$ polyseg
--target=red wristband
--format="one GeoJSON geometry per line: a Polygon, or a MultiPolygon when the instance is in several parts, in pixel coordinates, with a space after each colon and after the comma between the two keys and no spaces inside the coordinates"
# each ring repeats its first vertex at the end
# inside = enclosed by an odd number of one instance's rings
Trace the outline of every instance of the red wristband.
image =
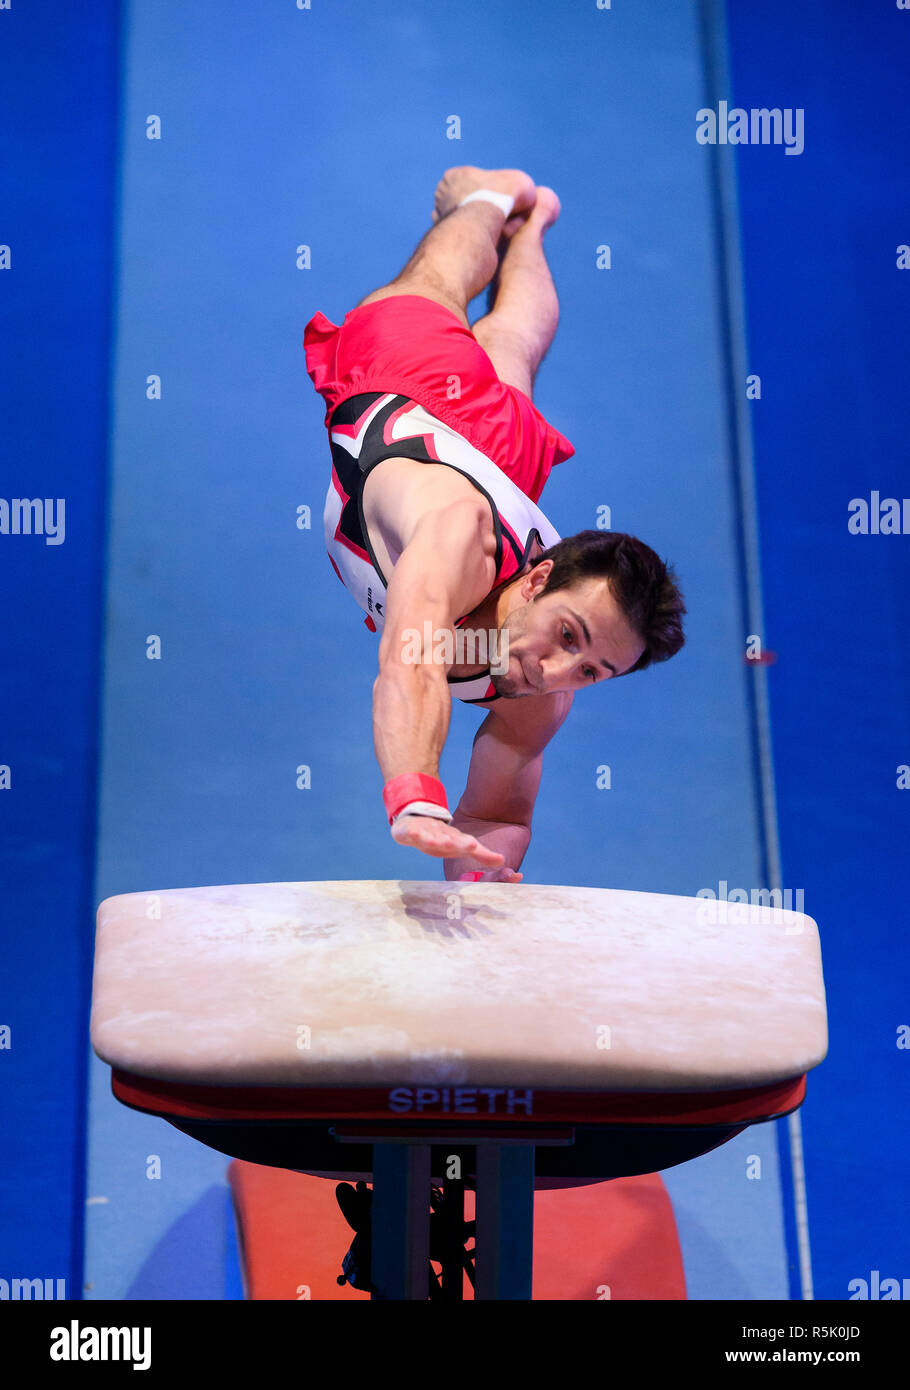
{"type": "Polygon", "coordinates": [[[390,825],[400,810],[412,801],[424,801],[436,804],[448,810],[445,789],[441,781],[425,774],[403,774],[389,780],[383,790],[383,799],[388,816],[390,825]]]}

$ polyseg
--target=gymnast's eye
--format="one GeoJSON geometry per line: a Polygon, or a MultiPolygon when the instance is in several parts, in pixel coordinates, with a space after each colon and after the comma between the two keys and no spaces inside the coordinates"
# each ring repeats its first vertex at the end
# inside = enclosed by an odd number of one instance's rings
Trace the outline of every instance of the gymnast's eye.
{"type": "MultiPolygon", "coordinates": [[[[574,645],[574,639],[570,629],[563,624],[562,631],[563,636],[565,640],[567,633],[570,645],[574,645]]],[[[596,681],[596,671],[590,667],[586,667],[584,670],[584,674],[590,673],[590,677],[592,681],[596,681]]]]}

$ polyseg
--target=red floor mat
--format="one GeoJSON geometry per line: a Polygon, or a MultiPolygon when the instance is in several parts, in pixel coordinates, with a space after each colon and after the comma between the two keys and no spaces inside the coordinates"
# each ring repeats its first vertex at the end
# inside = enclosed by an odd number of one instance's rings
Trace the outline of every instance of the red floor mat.
{"type": "MultiPolygon", "coordinates": [[[[533,1298],[555,1300],[684,1300],[686,1296],[682,1260],[670,1198],[659,1174],[653,1174],[535,1194],[533,1298]]],[[[247,1298],[255,1300],[350,1300],[369,1299],[369,1294],[335,1282],[354,1234],[341,1214],[335,1195],[335,1181],[235,1160],[227,1168],[237,1213],[247,1298]]],[[[467,1192],[464,1215],[468,1221],[474,1217],[474,1193],[467,1192]]],[[[465,1276],[465,1299],[474,1297],[471,1285],[465,1276]]]]}

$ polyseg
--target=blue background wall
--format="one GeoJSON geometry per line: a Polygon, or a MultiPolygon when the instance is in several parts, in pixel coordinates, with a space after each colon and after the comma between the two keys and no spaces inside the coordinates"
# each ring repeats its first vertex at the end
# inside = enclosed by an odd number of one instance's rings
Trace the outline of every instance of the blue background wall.
{"type": "Polygon", "coordinates": [[[108,0],[93,0],[92,5],[18,5],[0,12],[0,122],[5,133],[0,168],[0,243],[10,248],[9,268],[0,271],[0,497],[64,499],[65,539],[50,546],[38,535],[0,535],[0,762],[10,767],[11,788],[0,793],[0,1022],[11,1028],[11,1048],[0,1052],[0,1277],[65,1278],[68,1297],[78,1296],[81,1279],[85,1163],[86,1055],[94,901],[96,774],[108,420],[120,7],[108,0]]]}
{"type": "MultiPolygon", "coordinates": [[[[93,905],[111,893],[196,884],[309,878],[438,876],[423,857],[395,847],[384,830],[368,725],[375,642],[329,568],[320,533],[329,464],[320,404],[303,370],[302,326],[318,307],[335,319],[399,268],[427,224],[435,180],[449,163],[518,164],[558,190],[565,209],[548,247],[563,309],[560,331],[538,381],[537,403],[578,449],[550,481],[542,505],[563,535],[596,523],[598,505],[676,563],[691,610],[686,650],[668,666],[580,699],[546,766],[525,879],[693,893],[719,881],[759,887],[769,874],[757,734],[765,677],[742,662],[750,616],[744,566],[758,539],[744,498],[733,343],[741,341],[765,388],[752,408],[767,642],[780,656],[769,676],[784,876],[821,924],[834,1043],[803,1107],[816,1296],[845,1298],[848,1278],[903,1270],[898,1218],[906,1197],[897,1114],[900,932],[896,764],[907,759],[907,663],[899,641],[898,586],[906,539],[847,536],[846,501],[875,487],[900,495],[899,442],[906,433],[897,335],[900,150],[884,115],[864,134],[853,118],[896,84],[909,15],[880,13],[860,26],[853,5],[730,9],[730,91],[717,91],[716,28],[695,3],[629,7],[478,6],[478,14],[358,2],[305,12],[275,3],[229,13],[208,5],[124,6],[119,59],[117,10],[93,7],[89,47],[83,17],[20,18],[8,126],[28,132],[5,206],[14,209],[13,271],[4,273],[20,363],[1,495],[72,495],[66,545],[1,536],[3,570],[17,596],[10,640],[27,685],[3,684],[3,734],[15,780],[0,802],[7,819],[3,1019],[14,1023],[14,1049],[2,1055],[5,1104],[25,1139],[2,1139],[0,1276],[63,1274],[90,1297],[237,1297],[223,1158],[110,1099],[107,1067],[92,1059],[87,1187],[83,1175],[84,1066],[93,905]],[[745,326],[717,271],[738,249],[719,240],[718,197],[730,192],[719,153],[694,142],[694,111],[722,95],[743,104],[806,107],[806,153],[749,147],[737,155],[744,252],[745,326]],[[97,877],[91,886],[106,441],[110,456],[97,877]],[[15,246],[49,236],[58,233],[28,280],[15,246]],[[405,55],[408,78],[390,104],[385,77],[405,55]],[[80,1272],[81,1209],[90,1201],[85,1275],[80,1272]],[[594,247],[612,245],[613,270],[595,270],[594,247]],[[596,766],[611,764],[613,791],[596,790],[596,766]],[[163,1180],[145,1178],[148,1154],[162,1155],[163,1180]],[[298,764],[312,766],[312,790],[295,789],[298,764]],[[450,113],[463,121],[461,142],[444,138],[450,113]],[[148,635],[162,637],[162,661],[146,659],[148,635]],[[294,264],[299,243],[312,246],[312,270],[294,264]],[[146,139],[148,115],[161,116],[163,139],[146,139]],[[834,82],[849,53],[855,88],[834,82]],[[161,401],[146,396],[150,374],[162,378],[161,401]],[[311,507],[312,529],[295,525],[299,505],[311,507]],[[80,344],[54,363],[49,344],[80,344]]],[[[768,1125],[665,1177],[678,1216],[691,1298],[786,1297],[795,1284],[786,1135],[768,1125]],[[745,1181],[745,1154],[763,1155],[763,1181],[745,1181]]],[[[442,771],[452,795],[460,788],[477,713],[456,706],[442,771]]]]}
{"type": "Polygon", "coordinates": [[[729,4],[731,67],[737,104],[804,107],[807,150],[797,159],[772,148],[743,148],[737,153],[751,370],[763,376],[762,400],[752,404],[767,642],[780,656],[769,677],[780,834],[787,883],[801,887],[822,930],[831,1040],[829,1059],[815,1074],[803,1125],[816,1298],[844,1298],[853,1279],[905,1278],[910,1270],[907,1151],[909,1052],[898,1048],[899,1028],[908,1024],[907,862],[910,839],[910,792],[898,790],[898,766],[910,763],[910,646],[907,635],[910,536],[850,535],[847,504],[855,497],[908,496],[910,272],[897,269],[898,247],[910,241],[907,194],[906,81],[910,56],[910,12],[888,4],[767,1],[760,6],[729,4]]]}

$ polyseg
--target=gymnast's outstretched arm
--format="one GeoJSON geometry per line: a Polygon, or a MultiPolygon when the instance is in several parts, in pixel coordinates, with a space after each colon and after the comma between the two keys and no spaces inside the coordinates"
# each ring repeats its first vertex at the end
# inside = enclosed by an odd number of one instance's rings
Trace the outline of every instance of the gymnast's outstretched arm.
{"type": "MultiPolygon", "coordinates": [[[[397,779],[438,779],[439,761],[449,727],[451,703],[446,666],[434,658],[441,634],[448,633],[454,651],[454,623],[458,614],[471,611],[489,591],[495,577],[496,544],[489,504],[478,494],[430,510],[422,516],[394,568],[387,589],[385,623],[379,651],[379,673],[373,686],[373,727],[375,752],[387,787],[397,779]]],[[[438,858],[465,856],[471,869],[493,869],[503,864],[504,856],[448,822],[425,815],[400,814],[390,828],[395,841],[438,858]]]]}

